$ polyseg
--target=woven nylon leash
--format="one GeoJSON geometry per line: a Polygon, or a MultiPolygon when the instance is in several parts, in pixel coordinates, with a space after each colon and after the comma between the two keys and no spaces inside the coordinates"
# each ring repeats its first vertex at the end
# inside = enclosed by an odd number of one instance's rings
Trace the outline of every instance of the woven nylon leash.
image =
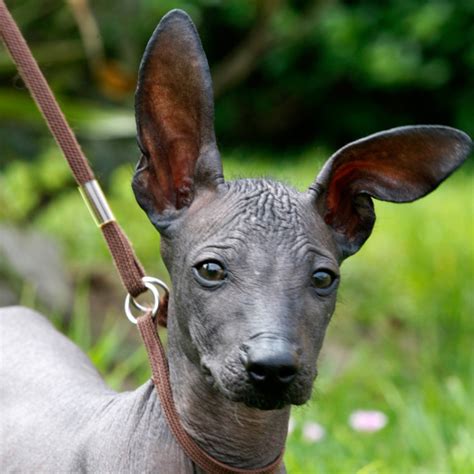
{"type": "Polygon", "coordinates": [[[112,214],[104,195],[74,134],[68,124],[58,104],[26,42],[5,4],[4,0],[0,0],[0,35],[32,96],[45,119],[50,130],[62,151],[68,163],[81,192],[104,236],[122,281],[128,292],[125,306],[127,317],[137,324],[146,348],[152,371],[152,379],[157,391],[170,429],[186,455],[199,467],[210,474],[272,474],[282,463],[283,451],[272,464],[261,469],[239,469],[228,466],[213,458],[198,446],[183,428],[174,404],[169,378],[169,370],[165,352],[158,335],[156,324],[166,325],[166,316],[168,293],[166,286],[160,280],[146,276],[143,268],[138,260],[128,239],[112,214]],[[153,293],[155,300],[154,306],[151,310],[137,303],[133,298],[148,290],[153,293]],[[139,309],[144,311],[144,315],[135,319],[130,310],[130,300],[139,309]],[[165,293],[161,300],[156,286],[163,288],[165,293]]]}
{"type": "Polygon", "coordinates": [[[158,335],[154,321],[149,311],[145,316],[138,318],[138,326],[146,347],[152,371],[152,378],[160,398],[165,415],[169,426],[174,435],[179,441],[182,448],[188,457],[194,461],[194,463],[209,473],[214,474],[273,474],[282,462],[283,451],[273,463],[264,468],[255,470],[232,468],[214,459],[198,446],[190,436],[184,429],[181,423],[172,398],[172,393],[169,378],[169,373],[167,363],[164,369],[162,365],[163,359],[166,363],[166,356],[158,335]],[[162,369],[166,370],[166,377],[165,374],[162,369]]]}

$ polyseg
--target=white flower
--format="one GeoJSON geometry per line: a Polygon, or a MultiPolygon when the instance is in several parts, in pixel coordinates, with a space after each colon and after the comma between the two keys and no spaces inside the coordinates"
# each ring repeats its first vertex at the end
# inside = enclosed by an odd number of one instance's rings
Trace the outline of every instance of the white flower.
{"type": "Polygon", "coordinates": [[[355,431],[364,432],[375,432],[380,430],[385,427],[388,421],[387,416],[383,413],[379,411],[373,410],[356,410],[350,415],[349,420],[349,424],[355,431]]]}
{"type": "Polygon", "coordinates": [[[315,443],[320,441],[324,438],[325,434],[325,430],[320,424],[313,422],[306,422],[303,427],[302,434],[304,440],[311,443],[315,443]]]}

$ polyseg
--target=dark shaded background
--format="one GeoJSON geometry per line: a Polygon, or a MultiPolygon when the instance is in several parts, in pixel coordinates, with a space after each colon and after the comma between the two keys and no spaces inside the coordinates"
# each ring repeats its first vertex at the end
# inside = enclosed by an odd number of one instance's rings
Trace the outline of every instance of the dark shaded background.
{"type": "MultiPolygon", "coordinates": [[[[249,147],[274,152],[278,160],[278,152],[304,148],[316,143],[335,148],[362,136],[382,129],[405,124],[436,123],[459,127],[472,135],[474,128],[474,2],[467,0],[419,2],[415,0],[363,1],[205,0],[188,1],[124,0],[87,2],[83,0],[12,0],[7,2],[93,161],[107,153],[107,162],[101,161],[100,167],[107,169],[136,155],[131,117],[125,116],[123,130],[104,131],[94,126],[95,108],[108,108],[111,114],[131,114],[136,73],[147,40],[162,15],[173,7],[183,8],[192,16],[200,32],[213,74],[216,97],[216,127],[221,147],[249,147]]],[[[15,159],[33,159],[40,149],[45,129],[3,49],[0,53],[0,165],[15,159]]]]}

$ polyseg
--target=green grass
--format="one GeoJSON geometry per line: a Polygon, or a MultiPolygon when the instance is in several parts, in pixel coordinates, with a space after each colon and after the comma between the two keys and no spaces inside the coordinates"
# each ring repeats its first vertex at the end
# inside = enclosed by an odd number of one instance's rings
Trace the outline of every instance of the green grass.
{"type": "MultiPolygon", "coordinates": [[[[329,328],[319,365],[320,373],[311,403],[292,410],[296,428],[289,437],[285,460],[290,473],[358,473],[362,474],[409,473],[453,473],[466,474],[474,472],[474,363],[473,343],[474,335],[473,273],[474,211],[472,170],[467,170],[456,174],[431,195],[415,203],[402,205],[376,203],[378,220],[373,234],[361,251],[343,264],[338,307],[329,328]],[[355,432],[348,424],[349,415],[356,409],[378,409],[388,416],[388,425],[380,431],[370,434],[355,432]],[[305,440],[301,430],[307,421],[317,422],[325,428],[325,437],[315,444],[305,440]]],[[[69,333],[89,354],[114,388],[140,383],[148,376],[145,355],[135,336],[130,340],[130,328],[121,322],[122,314],[105,315],[99,337],[91,336],[87,291],[82,289],[69,333]]],[[[57,236],[64,245],[70,265],[80,274],[99,270],[112,271],[104,245],[75,192],[67,192],[35,218],[34,225],[57,236]],[[76,217],[70,226],[64,226],[64,219],[71,214],[76,217]]],[[[158,237],[134,202],[128,185],[132,167],[121,167],[113,176],[110,194],[113,208],[150,273],[163,277],[164,270],[158,256],[158,237]]],[[[272,175],[303,189],[313,180],[323,157],[323,151],[315,149],[296,157],[289,156],[277,165],[271,165],[271,160],[236,152],[229,153],[225,160],[226,177],[272,175]]]]}

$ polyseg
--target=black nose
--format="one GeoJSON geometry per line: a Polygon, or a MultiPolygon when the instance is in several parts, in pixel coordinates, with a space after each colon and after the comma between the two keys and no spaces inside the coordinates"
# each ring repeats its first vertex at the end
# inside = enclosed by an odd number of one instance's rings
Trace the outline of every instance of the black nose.
{"type": "Polygon", "coordinates": [[[286,341],[270,339],[262,341],[255,340],[248,349],[246,359],[244,364],[250,379],[254,385],[279,388],[283,388],[291,383],[297,374],[299,366],[299,358],[296,350],[286,341]]]}

